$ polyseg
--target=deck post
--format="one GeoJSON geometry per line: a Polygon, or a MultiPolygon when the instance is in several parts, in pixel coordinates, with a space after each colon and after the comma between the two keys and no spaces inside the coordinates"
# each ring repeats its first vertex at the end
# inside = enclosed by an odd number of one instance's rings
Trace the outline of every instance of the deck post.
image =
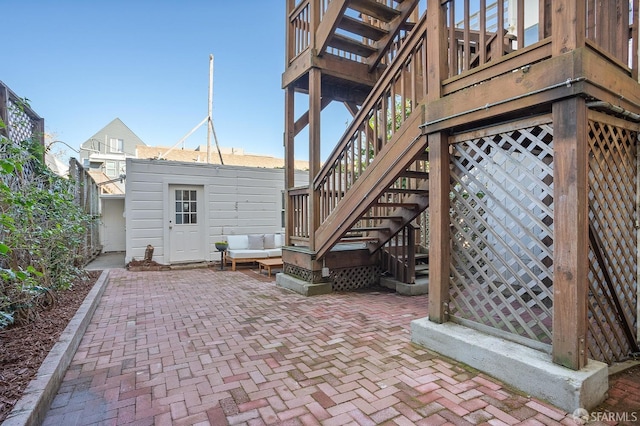
{"type": "Polygon", "coordinates": [[[314,178],[319,173],[321,165],[320,161],[321,111],[321,70],[317,68],[311,68],[309,75],[309,249],[315,252],[316,244],[315,234],[320,224],[320,199],[319,192],[314,190],[313,185],[314,178]]]}
{"type": "Polygon", "coordinates": [[[577,97],[557,102],[553,106],[554,140],[554,266],[553,345],[552,352],[553,362],[575,370],[581,369],[587,362],[587,299],[589,262],[588,174],[587,109],[585,99],[577,97]]]}
{"type": "Polygon", "coordinates": [[[429,320],[436,323],[443,323],[448,321],[449,315],[449,293],[450,281],[449,277],[450,253],[450,244],[449,185],[450,179],[449,162],[449,149],[447,136],[442,132],[428,135],[429,147],[430,174],[429,187],[430,200],[429,213],[429,252],[430,256],[429,267],[429,320]]]}
{"type": "MultiPolygon", "coordinates": [[[[555,102],[552,108],[554,132],[554,285],[552,355],[553,362],[575,370],[581,369],[587,362],[587,300],[589,264],[588,255],[588,164],[587,108],[584,98],[575,97],[555,102]]],[[[552,56],[560,56],[584,46],[586,42],[586,3],[569,0],[559,0],[554,3],[552,20],[556,25],[552,25],[552,56]]]]}
{"type": "MultiPolygon", "coordinates": [[[[450,179],[448,136],[443,132],[427,134],[429,150],[429,231],[429,320],[435,323],[443,323],[448,321],[450,249],[449,185],[450,179]]],[[[448,73],[446,16],[444,7],[439,0],[429,0],[427,7],[428,32],[438,37],[427,37],[427,49],[429,53],[429,59],[427,64],[428,84],[427,97],[428,101],[434,101],[442,97],[442,82],[446,77],[448,73]]]]}
{"type": "Polygon", "coordinates": [[[284,186],[285,192],[284,202],[285,216],[285,238],[284,245],[287,246],[291,245],[291,236],[294,226],[294,213],[289,203],[289,195],[288,191],[295,186],[295,128],[295,117],[294,113],[295,109],[295,91],[293,87],[287,87],[285,90],[285,123],[283,141],[284,146],[285,166],[284,186]]]}
{"type": "Polygon", "coordinates": [[[309,45],[313,50],[317,49],[316,42],[316,33],[320,23],[321,19],[321,15],[320,0],[309,0],[310,10],[309,18],[310,22],[310,29],[309,27],[310,35],[309,45]]]}

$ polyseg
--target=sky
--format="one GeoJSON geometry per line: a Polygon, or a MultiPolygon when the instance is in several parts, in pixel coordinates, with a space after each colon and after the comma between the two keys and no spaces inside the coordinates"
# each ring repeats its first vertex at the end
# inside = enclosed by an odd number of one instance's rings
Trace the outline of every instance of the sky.
{"type": "MultiPolygon", "coordinates": [[[[245,153],[283,157],[284,99],[281,77],[285,69],[285,0],[0,0],[0,16],[3,23],[2,52],[0,56],[0,80],[19,96],[29,98],[32,109],[45,119],[45,130],[52,140],[60,140],[76,149],[115,118],[119,118],[149,146],[173,146],[208,116],[209,54],[214,56],[213,89],[213,123],[220,147],[244,148],[245,153]]],[[[322,158],[326,157],[346,128],[348,116],[343,105],[331,105],[322,114],[322,158]]],[[[203,126],[184,142],[185,149],[207,144],[207,129],[203,126]]],[[[296,160],[308,160],[308,150],[305,131],[295,141],[296,160]]],[[[52,145],[52,151],[64,159],[78,155],[60,143],[52,145]]],[[[308,108],[305,96],[296,100],[296,117],[308,108]]]]}

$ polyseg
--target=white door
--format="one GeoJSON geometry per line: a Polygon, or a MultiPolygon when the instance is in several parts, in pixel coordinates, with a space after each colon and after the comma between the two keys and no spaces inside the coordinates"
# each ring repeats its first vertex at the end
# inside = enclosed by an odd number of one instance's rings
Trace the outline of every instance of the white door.
{"type": "Polygon", "coordinates": [[[203,186],[169,185],[170,205],[169,209],[171,213],[169,225],[170,263],[193,261],[200,261],[205,260],[204,248],[205,244],[203,197],[203,186]]]}
{"type": "Polygon", "coordinates": [[[101,241],[103,246],[103,252],[122,252],[126,250],[126,239],[124,211],[125,207],[123,198],[112,199],[108,198],[101,198],[102,206],[102,225],[101,229],[102,235],[101,241]]]}

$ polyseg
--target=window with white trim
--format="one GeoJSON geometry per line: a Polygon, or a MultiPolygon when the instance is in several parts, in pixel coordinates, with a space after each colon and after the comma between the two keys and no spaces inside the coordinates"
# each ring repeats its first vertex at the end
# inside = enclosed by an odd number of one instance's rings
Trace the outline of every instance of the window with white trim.
{"type": "Polygon", "coordinates": [[[122,153],[123,151],[123,147],[124,143],[123,139],[115,138],[110,138],[110,151],[113,152],[122,153]]]}
{"type": "Polygon", "coordinates": [[[118,176],[117,171],[117,162],[113,161],[106,161],[105,164],[105,173],[108,177],[113,178],[117,177],[118,176]]]}

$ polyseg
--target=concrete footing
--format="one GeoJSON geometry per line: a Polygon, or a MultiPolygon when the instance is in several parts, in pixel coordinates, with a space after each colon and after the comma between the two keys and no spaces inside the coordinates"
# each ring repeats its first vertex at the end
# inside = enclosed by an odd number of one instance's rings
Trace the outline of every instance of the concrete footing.
{"type": "Polygon", "coordinates": [[[536,350],[450,322],[439,324],[431,322],[426,317],[411,322],[411,338],[413,342],[486,373],[503,382],[532,396],[548,402],[570,413],[579,408],[590,410],[605,400],[608,389],[608,366],[601,362],[590,360],[585,368],[578,371],[571,370],[553,363],[549,354],[536,350]]]}
{"type": "Polygon", "coordinates": [[[288,289],[305,296],[312,296],[324,294],[328,294],[332,292],[332,286],[330,282],[313,283],[301,280],[292,276],[282,273],[278,273],[276,276],[276,286],[288,289]]]}
{"type": "Polygon", "coordinates": [[[424,295],[428,293],[429,288],[428,279],[423,282],[417,282],[414,284],[409,284],[403,283],[387,277],[380,277],[380,285],[386,288],[394,290],[399,294],[410,296],[424,295]]]}

